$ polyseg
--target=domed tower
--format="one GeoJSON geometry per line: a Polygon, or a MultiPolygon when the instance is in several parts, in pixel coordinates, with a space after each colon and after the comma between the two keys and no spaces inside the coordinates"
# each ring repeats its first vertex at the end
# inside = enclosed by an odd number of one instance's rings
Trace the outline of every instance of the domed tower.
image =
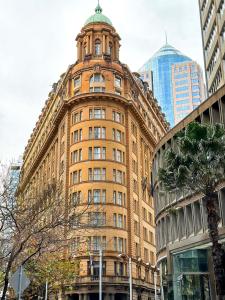
{"type": "Polygon", "coordinates": [[[148,88],[147,84],[142,81],[137,73],[131,73],[127,65],[121,63],[119,59],[120,38],[108,17],[103,15],[99,4],[95,10],[95,14],[88,18],[76,39],[77,45],[77,60],[60,78],[51,91],[24,153],[24,162],[20,186],[21,190],[32,189],[36,186],[41,187],[40,178],[61,182],[64,204],[72,224],[67,232],[68,244],[68,254],[79,263],[79,273],[73,285],[65,288],[68,299],[90,300],[98,298],[99,288],[99,250],[103,250],[103,296],[105,300],[129,299],[129,276],[128,259],[131,261],[133,297],[140,299],[150,299],[154,292],[155,249],[154,226],[154,213],[150,182],[152,156],[155,146],[168,129],[164,116],[148,88]],[[81,214],[79,221],[73,217],[81,214]]]}

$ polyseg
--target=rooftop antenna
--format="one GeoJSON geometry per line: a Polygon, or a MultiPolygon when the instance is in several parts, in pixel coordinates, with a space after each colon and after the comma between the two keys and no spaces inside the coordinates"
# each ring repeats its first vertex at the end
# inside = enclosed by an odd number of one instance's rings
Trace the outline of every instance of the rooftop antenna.
{"type": "Polygon", "coordinates": [[[168,44],[167,33],[165,30],[165,34],[166,44],[168,44]]]}

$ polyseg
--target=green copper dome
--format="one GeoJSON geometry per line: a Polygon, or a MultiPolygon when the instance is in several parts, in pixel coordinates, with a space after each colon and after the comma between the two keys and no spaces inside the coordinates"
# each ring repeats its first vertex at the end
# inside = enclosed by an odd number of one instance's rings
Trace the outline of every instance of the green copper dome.
{"type": "Polygon", "coordinates": [[[100,5],[98,4],[95,10],[95,14],[89,17],[85,23],[84,25],[86,26],[87,25],[93,23],[106,23],[112,26],[112,22],[111,21],[109,18],[102,14],[102,9],[100,5]]]}

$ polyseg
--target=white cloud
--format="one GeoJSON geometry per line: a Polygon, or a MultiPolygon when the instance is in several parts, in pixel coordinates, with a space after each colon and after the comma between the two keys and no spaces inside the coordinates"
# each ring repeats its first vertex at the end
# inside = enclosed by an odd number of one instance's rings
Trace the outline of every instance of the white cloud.
{"type": "MultiPolygon", "coordinates": [[[[86,20],[94,11],[97,1],[93,0],[9,0],[0,2],[0,59],[1,63],[0,76],[0,160],[15,158],[21,154],[30,135],[53,82],[57,81],[59,77],[76,58],[76,51],[75,38],[86,20]]],[[[203,63],[198,4],[196,0],[103,0],[99,0],[103,9],[103,13],[110,18],[121,37],[121,61],[129,65],[134,72],[159,49],[165,41],[165,30],[167,31],[169,43],[202,65],[203,63]]]]}

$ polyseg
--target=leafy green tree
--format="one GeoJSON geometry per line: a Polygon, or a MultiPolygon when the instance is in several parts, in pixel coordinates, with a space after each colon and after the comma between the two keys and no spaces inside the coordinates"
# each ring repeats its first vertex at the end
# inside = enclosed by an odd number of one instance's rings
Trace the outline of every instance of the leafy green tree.
{"type": "Polygon", "coordinates": [[[78,275],[79,261],[72,259],[66,258],[62,258],[59,253],[53,253],[51,254],[46,254],[40,258],[34,259],[27,263],[26,268],[26,272],[28,276],[31,280],[31,286],[29,290],[27,290],[27,295],[35,294],[38,295],[38,291],[40,291],[40,287],[44,286],[47,281],[48,283],[48,289],[49,293],[57,293],[62,292],[65,286],[69,285],[74,282],[74,280],[78,275]]]}
{"type": "Polygon", "coordinates": [[[175,146],[165,152],[164,166],[159,171],[159,179],[163,184],[166,190],[171,191],[182,190],[188,194],[198,193],[202,194],[205,203],[207,214],[207,220],[210,239],[212,243],[212,254],[217,292],[220,300],[225,293],[225,254],[219,239],[218,226],[220,219],[218,212],[218,198],[217,187],[220,182],[225,179],[225,129],[219,124],[212,125],[193,122],[189,124],[186,128],[175,136],[175,146]]]}

